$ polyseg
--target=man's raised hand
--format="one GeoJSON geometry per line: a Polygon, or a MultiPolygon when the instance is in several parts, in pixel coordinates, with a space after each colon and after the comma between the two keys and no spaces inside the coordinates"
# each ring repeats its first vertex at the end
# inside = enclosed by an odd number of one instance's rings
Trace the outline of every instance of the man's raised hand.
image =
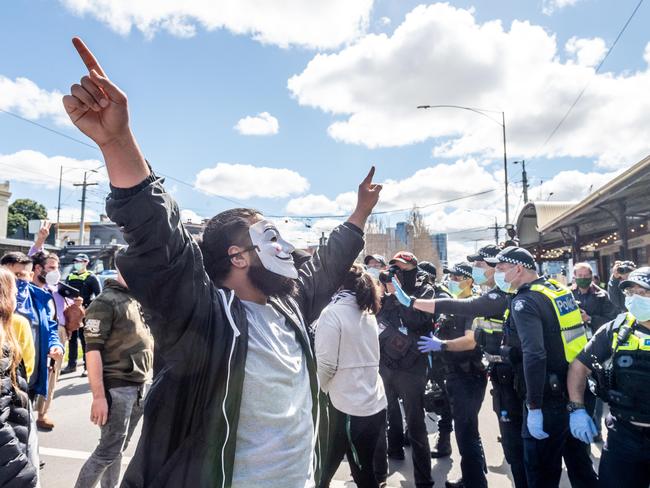
{"type": "Polygon", "coordinates": [[[376,205],[377,204],[382,187],[382,185],[373,183],[372,181],[375,173],[375,168],[374,165],[359,186],[358,191],[357,204],[355,209],[348,221],[354,224],[358,227],[363,230],[367,219],[376,205]]]}
{"type": "Polygon", "coordinates": [[[80,38],[73,38],[72,42],[88,71],[88,75],[83,76],[78,84],[72,84],[70,94],[63,97],[63,104],[71,120],[80,130],[94,141],[101,147],[124,138],[128,138],[130,134],[128,122],[129,121],[126,95],[114,84],[110,81],[92,53],[80,38]]]}

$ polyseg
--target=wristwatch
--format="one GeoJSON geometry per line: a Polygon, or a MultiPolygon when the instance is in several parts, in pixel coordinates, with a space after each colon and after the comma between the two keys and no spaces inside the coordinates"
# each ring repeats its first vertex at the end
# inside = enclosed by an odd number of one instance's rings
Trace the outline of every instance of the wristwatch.
{"type": "Polygon", "coordinates": [[[568,402],[567,407],[567,412],[572,413],[580,409],[585,409],[585,404],[576,402],[568,402]]]}
{"type": "Polygon", "coordinates": [[[445,351],[449,348],[448,347],[447,341],[442,341],[440,350],[444,352],[445,351]]]}
{"type": "Polygon", "coordinates": [[[415,306],[416,299],[415,297],[411,297],[410,302],[408,308],[412,310],[414,309],[414,304],[415,306]]]}

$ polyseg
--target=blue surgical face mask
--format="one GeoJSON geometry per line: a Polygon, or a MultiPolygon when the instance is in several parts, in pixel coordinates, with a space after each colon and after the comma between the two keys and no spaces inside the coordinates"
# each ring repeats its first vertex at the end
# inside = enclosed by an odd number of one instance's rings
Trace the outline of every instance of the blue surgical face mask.
{"type": "Polygon", "coordinates": [[[73,265],[74,270],[78,272],[83,270],[85,266],[85,263],[79,262],[74,262],[73,265]]]}
{"type": "Polygon", "coordinates": [[[496,271],[494,274],[494,280],[498,288],[507,293],[513,292],[511,283],[505,279],[506,272],[496,271]]]}
{"type": "Polygon", "coordinates": [[[448,284],[448,288],[452,295],[455,297],[459,296],[462,293],[463,289],[458,281],[449,280],[448,284]]]}
{"type": "Polygon", "coordinates": [[[650,321],[650,298],[641,296],[636,294],[625,298],[625,305],[629,312],[639,321],[643,322],[650,321]]]}
{"type": "Polygon", "coordinates": [[[366,269],[366,272],[371,275],[374,279],[378,280],[379,279],[380,269],[370,267],[366,269]]]}
{"type": "Polygon", "coordinates": [[[474,281],[477,285],[481,285],[485,284],[488,280],[485,269],[474,266],[472,268],[472,277],[474,281]]]}

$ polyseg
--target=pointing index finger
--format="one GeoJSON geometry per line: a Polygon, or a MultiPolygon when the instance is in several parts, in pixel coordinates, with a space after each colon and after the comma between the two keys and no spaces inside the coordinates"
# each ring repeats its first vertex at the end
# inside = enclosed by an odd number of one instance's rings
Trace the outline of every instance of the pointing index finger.
{"type": "Polygon", "coordinates": [[[81,39],[75,36],[72,40],[73,44],[76,49],[89,72],[94,69],[102,76],[105,77],[107,76],[92,53],[81,39]]]}
{"type": "Polygon", "coordinates": [[[368,174],[365,178],[362,183],[364,185],[370,185],[372,182],[373,176],[374,178],[375,168],[373,164],[368,174]]]}

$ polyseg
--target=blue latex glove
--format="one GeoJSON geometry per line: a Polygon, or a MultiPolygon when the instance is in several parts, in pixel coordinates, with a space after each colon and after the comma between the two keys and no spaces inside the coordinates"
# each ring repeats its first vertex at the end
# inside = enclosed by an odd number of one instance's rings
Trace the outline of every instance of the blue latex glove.
{"type": "Polygon", "coordinates": [[[573,436],[585,443],[590,444],[595,436],[597,435],[597,429],[593,420],[588,414],[585,409],[578,409],[570,413],[570,430],[573,436]]]}
{"type": "Polygon", "coordinates": [[[422,353],[435,352],[440,351],[442,347],[443,341],[437,338],[438,337],[433,337],[421,336],[418,342],[418,348],[422,353]]]}
{"type": "Polygon", "coordinates": [[[395,289],[395,295],[400,304],[404,306],[409,307],[411,302],[411,297],[407,294],[404,291],[400,286],[399,282],[393,277],[391,281],[395,289]]]}
{"type": "Polygon", "coordinates": [[[548,438],[549,436],[543,429],[543,414],[541,409],[533,409],[528,411],[527,422],[527,426],[530,433],[534,438],[540,440],[548,438]]]}

